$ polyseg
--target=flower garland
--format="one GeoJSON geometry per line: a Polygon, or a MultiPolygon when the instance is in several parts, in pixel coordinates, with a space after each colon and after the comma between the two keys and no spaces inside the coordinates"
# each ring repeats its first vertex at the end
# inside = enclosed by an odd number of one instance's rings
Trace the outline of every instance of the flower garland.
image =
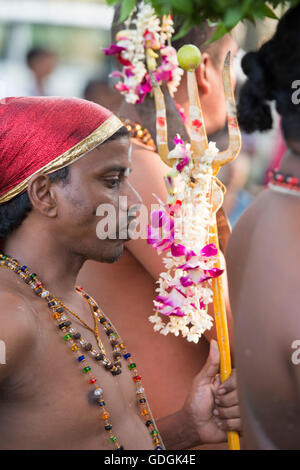
{"type": "Polygon", "coordinates": [[[212,172],[212,161],[218,153],[215,143],[211,142],[200,162],[194,162],[189,144],[185,144],[178,135],[174,140],[175,147],[169,154],[168,158],[175,161],[172,170],[165,176],[165,183],[169,194],[167,204],[160,202],[160,209],[151,213],[151,224],[148,228],[148,242],[160,253],[166,253],[163,261],[167,271],[161,274],[158,282],[159,286],[157,290],[158,294],[154,302],[156,314],[149,317],[150,322],[154,323],[154,330],[166,335],[170,332],[178,336],[180,332],[189,341],[198,342],[202,334],[214,324],[212,318],[207,312],[208,306],[212,301],[212,292],[209,281],[221,275],[224,271],[214,267],[218,251],[214,244],[208,244],[211,216],[213,208],[207,197],[210,193],[214,178],[212,172]],[[163,321],[163,315],[168,321],[163,321]]]}
{"type": "Polygon", "coordinates": [[[171,16],[164,16],[161,21],[156,15],[154,10],[151,5],[141,2],[131,13],[129,17],[125,22],[126,29],[118,32],[116,36],[116,44],[111,44],[108,49],[103,49],[106,55],[117,55],[119,62],[123,66],[121,71],[115,71],[109,76],[120,78],[120,81],[114,87],[124,96],[126,101],[133,104],[142,103],[147,95],[152,92],[152,88],[149,71],[152,72],[159,84],[166,82],[172,97],[175,93],[182,77],[183,71],[178,65],[176,50],[170,45],[171,37],[174,32],[173,23],[171,16]]]}

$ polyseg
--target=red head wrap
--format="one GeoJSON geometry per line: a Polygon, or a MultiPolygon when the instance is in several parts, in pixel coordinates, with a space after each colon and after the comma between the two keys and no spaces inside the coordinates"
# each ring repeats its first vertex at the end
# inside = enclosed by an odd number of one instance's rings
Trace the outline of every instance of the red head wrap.
{"type": "Polygon", "coordinates": [[[52,97],[22,97],[20,98],[7,98],[0,101],[0,204],[8,201],[25,190],[31,176],[39,171],[49,174],[70,164],[106,140],[122,127],[121,121],[108,110],[96,104],[80,99],[52,97]]]}

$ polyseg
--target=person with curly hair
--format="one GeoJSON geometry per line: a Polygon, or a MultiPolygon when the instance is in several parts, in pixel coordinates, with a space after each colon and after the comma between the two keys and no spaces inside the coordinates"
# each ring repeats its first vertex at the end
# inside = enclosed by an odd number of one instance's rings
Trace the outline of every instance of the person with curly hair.
{"type": "Polygon", "coordinates": [[[297,261],[300,255],[299,235],[300,231],[299,215],[300,211],[300,120],[299,90],[300,66],[300,5],[287,11],[280,21],[275,35],[257,51],[248,53],[243,59],[242,65],[248,79],[241,91],[238,113],[241,126],[246,132],[265,131],[272,127],[271,103],[274,102],[281,117],[283,135],[288,148],[279,168],[272,172],[269,188],[263,191],[246,211],[235,227],[229,243],[227,253],[230,299],[235,322],[235,346],[239,391],[241,400],[244,429],[244,444],[247,449],[300,449],[300,381],[299,348],[300,344],[299,321],[299,277],[297,261]]]}

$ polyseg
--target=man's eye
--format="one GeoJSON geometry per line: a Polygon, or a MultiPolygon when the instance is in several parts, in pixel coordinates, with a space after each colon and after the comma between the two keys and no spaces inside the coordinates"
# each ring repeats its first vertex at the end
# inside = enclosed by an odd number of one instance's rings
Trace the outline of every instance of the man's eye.
{"type": "Polygon", "coordinates": [[[119,177],[115,177],[115,178],[106,179],[105,181],[108,188],[115,189],[113,188],[118,188],[120,184],[121,181],[119,177]]]}

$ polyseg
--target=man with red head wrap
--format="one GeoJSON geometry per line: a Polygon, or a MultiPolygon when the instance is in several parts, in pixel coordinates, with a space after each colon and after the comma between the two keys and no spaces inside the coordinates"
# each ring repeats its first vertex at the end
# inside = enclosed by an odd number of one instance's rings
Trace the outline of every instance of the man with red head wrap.
{"type": "MultiPolygon", "coordinates": [[[[121,256],[125,240],[117,237],[101,237],[97,231],[99,206],[112,207],[118,214],[119,226],[128,229],[128,209],[141,201],[128,180],[131,156],[128,135],[118,118],[102,107],[80,99],[49,98],[7,98],[0,105],[0,235],[3,245],[0,255],[0,339],[6,344],[6,364],[0,366],[0,440],[2,449],[163,449],[164,445],[152,416],[134,361],[112,324],[90,296],[74,286],[78,273],[86,259],[112,263],[121,256]]],[[[224,440],[227,436],[215,423],[218,406],[228,408],[227,430],[240,425],[236,390],[229,385],[217,407],[213,400],[219,383],[214,381],[219,365],[218,351],[214,342],[206,366],[194,381],[193,388],[181,409],[157,425],[169,448],[184,448],[198,442],[224,440]]],[[[126,317],[126,311],[119,314],[126,317]]]]}

